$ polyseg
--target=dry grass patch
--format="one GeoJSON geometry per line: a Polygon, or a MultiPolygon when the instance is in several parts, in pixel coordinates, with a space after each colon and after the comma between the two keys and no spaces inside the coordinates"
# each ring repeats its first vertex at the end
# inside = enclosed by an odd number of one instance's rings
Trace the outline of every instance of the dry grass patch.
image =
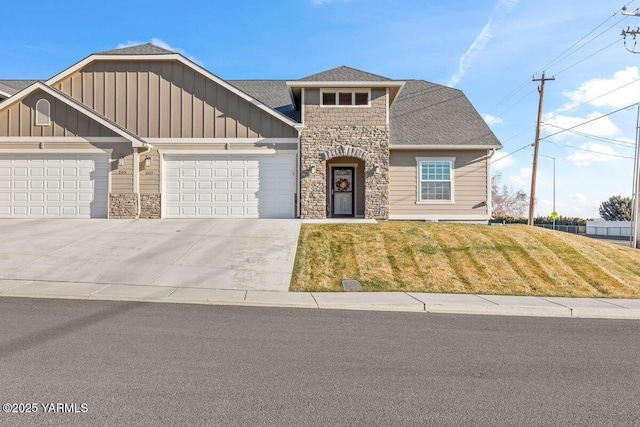
{"type": "Polygon", "coordinates": [[[302,226],[291,285],[291,291],[342,291],[341,280],[355,279],[360,281],[365,291],[399,291],[551,296],[640,298],[640,251],[563,233],[523,226],[488,227],[453,224],[431,224],[420,222],[386,222],[377,224],[335,224],[302,226]]]}

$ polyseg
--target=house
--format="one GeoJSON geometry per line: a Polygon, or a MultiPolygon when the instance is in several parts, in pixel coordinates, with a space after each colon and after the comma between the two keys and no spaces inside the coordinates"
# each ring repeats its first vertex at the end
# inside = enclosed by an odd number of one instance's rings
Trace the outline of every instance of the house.
{"type": "Polygon", "coordinates": [[[296,80],[224,80],[177,53],[149,44],[95,53],[45,81],[0,80],[0,126],[0,217],[217,218],[307,218],[348,217],[483,222],[490,218],[490,155],[502,146],[461,91],[420,80],[399,81],[347,67],[339,67],[296,80]]]}

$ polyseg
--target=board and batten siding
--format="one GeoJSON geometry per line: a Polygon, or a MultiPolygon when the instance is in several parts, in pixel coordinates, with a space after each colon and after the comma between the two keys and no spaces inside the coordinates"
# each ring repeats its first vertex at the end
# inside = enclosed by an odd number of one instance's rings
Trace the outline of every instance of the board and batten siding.
{"type": "Polygon", "coordinates": [[[488,158],[486,150],[478,151],[448,151],[440,150],[436,151],[392,150],[390,154],[390,216],[413,216],[417,219],[421,216],[436,216],[446,221],[449,215],[452,220],[457,216],[484,216],[488,215],[488,158]],[[455,158],[454,173],[454,203],[417,203],[417,163],[416,158],[437,158],[455,158]]]}
{"type": "Polygon", "coordinates": [[[36,90],[20,101],[0,111],[0,136],[5,137],[74,137],[78,136],[89,137],[111,137],[118,136],[111,130],[58,99],[40,90],[36,90]],[[48,99],[50,106],[50,124],[45,126],[35,126],[35,106],[39,99],[48,99]]]}
{"type": "Polygon", "coordinates": [[[297,137],[297,131],[289,125],[204,76],[195,70],[178,61],[94,61],[53,86],[142,138],[282,138],[297,137]]]}

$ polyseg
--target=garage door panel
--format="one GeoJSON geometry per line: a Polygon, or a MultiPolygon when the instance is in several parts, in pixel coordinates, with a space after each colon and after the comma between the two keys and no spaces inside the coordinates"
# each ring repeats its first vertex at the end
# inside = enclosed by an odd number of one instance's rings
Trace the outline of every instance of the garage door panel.
{"type": "Polygon", "coordinates": [[[0,155],[0,172],[4,178],[0,184],[0,217],[106,217],[108,208],[108,182],[109,164],[106,155],[44,155],[36,154],[20,155],[0,155]]]}
{"type": "Polygon", "coordinates": [[[283,218],[291,218],[295,215],[293,209],[294,177],[293,172],[294,158],[290,155],[260,156],[256,155],[248,156],[235,155],[229,156],[177,156],[165,157],[165,217],[239,217],[256,218],[260,217],[283,218]],[[198,196],[185,202],[185,197],[179,197],[179,204],[174,196],[178,193],[192,193],[198,196]],[[184,172],[184,168],[189,168],[188,177],[184,172]]]}

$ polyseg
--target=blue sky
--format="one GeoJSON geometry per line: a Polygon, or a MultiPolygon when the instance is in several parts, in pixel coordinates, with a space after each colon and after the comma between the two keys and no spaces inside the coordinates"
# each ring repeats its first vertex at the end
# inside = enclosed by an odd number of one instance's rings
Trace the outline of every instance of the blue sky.
{"type": "MultiPolygon", "coordinates": [[[[640,101],[640,56],[626,51],[620,32],[623,27],[640,25],[640,17],[623,17],[618,11],[626,2],[630,11],[640,7],[640,0],[615,2],[599,0],[462,0],[455,2],[435,0],[359,0],[201,1],[118,1],[101,2],[36,0],[29,2],[10,2],[2,7],[6,17],[0,37],[0,79],[48,78],[94,52],[151,41],[184,54],[223,79],[295,79],[343,64],[397,79],[421,79],[462,89],[481,115],[485,117],[505,148],[494,157],[493,171],[500,171],[506,184],[529,192],[534,132],[538,103],[537,84],[530,81],[543,70],[557,79],[546,84],[543,132],[540,153],[556,158],[556,211],[565,216],[598,217],[598,204],[613,194],[631,196],[636,110],[622,108],[640,101]],[[594,119],[593,121],[556,135],[552,134],[594,119]]],[[[553,161],[541,156],[539,165],[536,214],[551,214],[553,161]]],[[[633,48],[633,40],[628,39],[626,47],[633,48]]]]}

